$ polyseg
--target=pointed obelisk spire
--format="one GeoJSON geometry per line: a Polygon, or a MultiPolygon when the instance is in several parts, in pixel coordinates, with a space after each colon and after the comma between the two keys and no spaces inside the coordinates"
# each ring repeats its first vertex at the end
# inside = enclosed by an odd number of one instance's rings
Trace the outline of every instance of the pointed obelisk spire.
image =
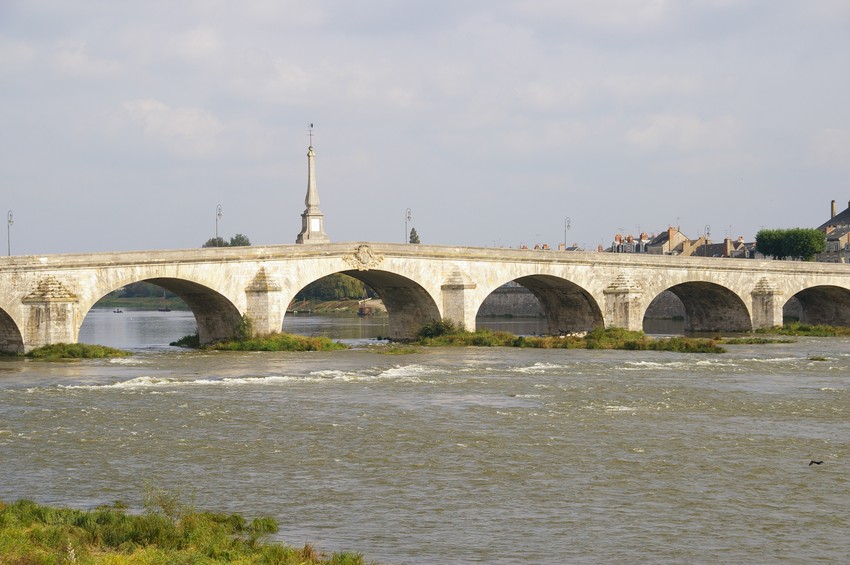
{"type": "Polygon", "coordinates": [[[305,199],[306,208],[302,216],[302,229],[296,239],[296,243],[300,244],[311,243],[326,243],[330,241],[324,230],[324,218],[322,213],[319,208],[319,198],[316,186],[314,157],[315,156],[312,144],[313,131],[313,125],[311,122],[309,130],[310,143],[307,154],[308,162],[308,180],[307,193],[305,199]]]}

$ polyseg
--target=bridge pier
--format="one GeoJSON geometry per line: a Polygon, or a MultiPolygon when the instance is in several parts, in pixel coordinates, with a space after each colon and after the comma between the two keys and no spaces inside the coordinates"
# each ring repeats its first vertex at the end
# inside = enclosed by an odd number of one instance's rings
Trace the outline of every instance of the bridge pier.
{"type": "Polygon", "coordinates": [[[25,307],[26,316],[23,342],[25,351],[55,343],[76,343],[78,336],[77,328],[78,306],[78,297],[67,289],[58,279],[51,275],[47,275],[39,280],[33,291],[22,299],[22,303],[25,307]]]}
{"type": "Polygon", "coordinates": [[[633,331],[640,331],[643,326],[643,320],[644,310],[639,306],[643,292],[639,285],[626,276],[621,274],[607,287],[603,291],[605,299],[605,327],[617,327],[633,331]]]}
{"type": "Polygon", "coordinates": [[[462,325],[468,331],[476,331],[476,317],[477,311],[473,311],[472,307],[474,303],[472,294],[478,285],[464,279],[460,272],[456,272],[441,286],[443,307],[442,320],[451,320],[462,325]]]}
{"type": "Polygon", "coordinates": [[[261,268],[249,286],[245,289],[247,302],[246,314],[251,321],[254,335],[265,335],[281,331],[283,322],[284,310],[281,293],[283,288],[275,281],[268,276],[265,268],[261,268]]]}
{"type": "Polygon", "coordinates": [[[783,325],[783,304],[782,297],[783,293],[774,284],[763,278],[757,284],[755,288],[752,292],[752,323],[753,329],[766,328],[783,325]]]}

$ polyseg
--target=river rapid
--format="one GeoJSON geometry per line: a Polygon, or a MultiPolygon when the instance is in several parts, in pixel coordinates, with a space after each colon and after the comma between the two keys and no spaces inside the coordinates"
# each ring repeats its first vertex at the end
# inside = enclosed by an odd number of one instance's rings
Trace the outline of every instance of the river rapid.
{"type": "Polygon", "coordinates": [[[847,465],[850,441],[850,340],[803,338],[792,344],[733,346],[723,355],[645,352],[484,348],[438,348],[392,356],[364,349],[322,353],[246,353],[182,351],[164,344],[194,330],[191,313],[99,313],[86,322],[81,340],[131,347],[133,358],[64,362],[0,359],[0,500],[32,499],[42,503],[87,508],[122,500],[138,511],[147,488],[166,488],[202,509],[274,517],[280,526],[279,538],[296,546],[308,542],[325,551],[352,550],[380,563],[620,563],[847,562],[850,490],[847,465]]]}

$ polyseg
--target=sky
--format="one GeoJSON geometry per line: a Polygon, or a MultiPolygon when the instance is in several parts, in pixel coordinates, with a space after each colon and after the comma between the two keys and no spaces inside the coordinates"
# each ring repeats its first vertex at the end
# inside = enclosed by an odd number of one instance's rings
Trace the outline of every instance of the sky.
{"type": "Polygon", "coordinates": [[[208,0],[117,2],[110,0],[0,0],[0,211],[14,213],[1,247],[15,255],[194,248],[218,234],[226,239],[240,232],[257,245],[293,243],[300,230],[307,184],[308,127],[313,124],[317,185],[327,234],[333,242],[403,242],[413,226],[424,244],[513,247],[565,241],[590,249],[610,245],[615,234],[659,233],[674,225],[694,239],[708,230],[713,241],[742,236],[750,242],[761,228],[816,227],[828,219],[831,199],[843,211],[850,200],[850,3],[846,0],[454,0],[450,1],[208,0]]]}

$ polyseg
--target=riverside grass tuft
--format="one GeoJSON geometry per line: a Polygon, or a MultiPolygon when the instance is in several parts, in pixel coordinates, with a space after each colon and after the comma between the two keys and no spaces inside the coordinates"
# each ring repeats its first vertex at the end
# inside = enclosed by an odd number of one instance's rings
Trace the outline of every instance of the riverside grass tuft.
{"type": "Polygon", "coordinates": [[[248,337],[200,345],[197,334],[186,336],[177,341],[171,343],[172,346],[228,351],[328,351],[349,349],[349,346],[326,337],[309,337],[286,333],[273,333],[264,336],[248,337]]]}
{"type": "Polygon", "coordinates": [[[24,355],[29,358],[43,360],[85,359],[119,357],[130,356],[130,352],[104,346],[80,343],[71,344],[67,343],[56,343],[33,349],[24,355]]]}
{"type": "Polygon", "coordinates": [[[605,349],[669,351],[693,353],[722,353],[726,351],[714,339],[675,337],[658,339],[649,337],[643,331],[632,331],[619,328],[597,328],[582,336],[575,335],[538,337],[517,336],[508,332],[485,330],[469,332],[450,321],[439,321],[422,327],[413,343],[424,346],[480,346],[489,347],[496,346],[553,349],[605,349]]]}
{"type": "Polygon", "coordinates": [[[805,324],[798,322],[793,322],[781,326],[777,326],[770,328],[761,328],[755,331],[760,334],[769,334],[793,336],[826,337],[831,337],[850,336],[850,327],[825,325],[815,325],[805,324]]]}
{"type": "Polygon", "coordinates": [[[182,563],[294,564],[364,565],[363,555],[352,552],[324,554],[308,544],[301,549],[277,543],[265,542],[263,538],[278,531],[278,524],[271,518],[256,518],[250,522],[240,515],[198,511],[190,506],[179,505],[165,509],[147,506],[144,513],[137,515],[128,514],[123,503],[100,507],[88,511],[39,505],[29,500],[21,500],[8,504],[0,501],[0,555],[3,563],[32,564],[63,564],[67,563],[116,565],[182,563]]]}

